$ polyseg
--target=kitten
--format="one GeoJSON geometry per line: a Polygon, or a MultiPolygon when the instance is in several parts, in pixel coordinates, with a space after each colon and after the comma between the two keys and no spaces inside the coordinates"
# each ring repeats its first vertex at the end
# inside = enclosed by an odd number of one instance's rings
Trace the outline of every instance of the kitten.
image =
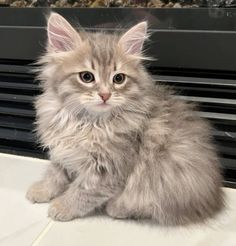
{"type": "Polygon", "coordinates": [[[78,32],[59,14],[52,13],[47,22],[48,46],[45,54],[41,59],[40,79],[42,83],[43,93],[36,99],[37,121],[37,132],[43,146],[49,149],[51,164],[42,180],[32,185],[26,196],[32,202],[50,202],[48,215],[55,220],[66,221],[93,213],[96,209],[103,208],[109,216],[116,218],[143,218],[152,219],[163,225],[180,225],[205,221],[223,208],[223,196],[221,188],[222,178],[219,169],[219,163],[211,138],[209,124],[199,117],[190,105],[176,98],[174,94],[162,86],[155,83],[142,64],[143,59],[142,48],[147,35],[147,22],[140,22],[122,35],[113,34],[78,32]]]}

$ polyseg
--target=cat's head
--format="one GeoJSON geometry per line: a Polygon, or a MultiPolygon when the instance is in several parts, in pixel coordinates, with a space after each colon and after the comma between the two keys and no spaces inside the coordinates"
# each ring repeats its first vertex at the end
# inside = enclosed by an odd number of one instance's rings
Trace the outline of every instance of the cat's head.
{"type": "Polygon", "coordinates": [[[44,65],[41,72],[41,78],[45,81],[44,90],[53,90],[63,104],[63,106],[68,108],[73,114],[77,114],[85,110],[94,115],[114,112],[116,110],[139,110],[143,97],[143,92],[147,86],[146,82],[149,77],[140,61],[145,58],[142,53],[143,44],[147,36],[147,22],[142,22],[136,25],[121,35],[116,34],[92,33],[81,31],[76,31],[63,17],[53,12],[48,19],[47,31],[48,35],[48,45],[46,54],[42,57],[41,61],[44,65]]]}

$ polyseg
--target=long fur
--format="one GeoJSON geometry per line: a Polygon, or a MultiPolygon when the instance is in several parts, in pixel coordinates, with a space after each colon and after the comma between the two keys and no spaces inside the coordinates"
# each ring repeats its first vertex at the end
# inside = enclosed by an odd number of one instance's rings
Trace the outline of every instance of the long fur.
{"type": "Polygon", "coordinates": [[[41,65],[39,76],[42,82],[43,93],[37,99],[35,105],[37,112],[37,134],[43,146],[48,148],[52,164],[42,180],[31,187],[26,195],[32,202],[43,202],[52,200],[49,210],[49,216],[58,220],[70,220],[77,217],[85,216],[99,208],[105,208],[106,213],[115,218],[149,218],[155,220],[162,225],[178,225],[201,222],[213,216],[223,208],[223,196],[221,188],[222,179],[219,168],[219,161],[211,137],[211,130],[209,124],[199,117],[192,106],[176,98],[175,94],[170,91],[163,86],[155,83],[142,64],[141,58],[124,53],[118,44],[120,36],[101,33],[88,33],[82,32],[80,36],[82,40],[80,46],[71,51],[61,52],[53,52],[50,48],[39,61],[41,65]],[[84,86],[78,82],[77,72],[85,70],[91,70],[94,66],[95,74],[99,80],[98,85],[91,88],[84,86]],[[100,100],[96,93],[103,87],[111,91],[112,95],[109,101],[111,105],[109,110],[97,109],[96,104],[100,100]],[[128,75],[126,84],[118,89],[109,82],[111,73],[115,70],[128,75]]]}

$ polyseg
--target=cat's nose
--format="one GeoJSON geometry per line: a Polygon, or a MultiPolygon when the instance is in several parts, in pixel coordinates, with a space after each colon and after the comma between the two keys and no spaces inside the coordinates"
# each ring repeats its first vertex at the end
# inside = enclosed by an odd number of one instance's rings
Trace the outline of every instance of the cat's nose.
{"type": "Polygon", "coordinates": [[[111,96],[111,93],[105,93],[99,92],[98,94],[105,103],[111,96]]]}

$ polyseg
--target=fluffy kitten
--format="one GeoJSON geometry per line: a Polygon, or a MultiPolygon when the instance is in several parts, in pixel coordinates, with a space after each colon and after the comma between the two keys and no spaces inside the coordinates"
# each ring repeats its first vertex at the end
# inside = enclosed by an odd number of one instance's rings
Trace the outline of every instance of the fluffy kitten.
{"type": "Polygon", "coordinates": [[[104,208],[108,215],[115,218],[151,218],[163,225],[176,225],[200,222],[212,216],[223,207],[221,184],[222,179],[219,169],[219,164],[214,147],[211,141],[209,125],[193,111],[192,107],[177,98],[162,86],[155,83],[142,64],[142,45],[147,36],[147,22],[141,22],[122,35],[98,33],[77,32],[60,14],[52,13],[48,20],[48,45],[46,54],[41,58],[40,78],[42,82],[43,93],[36,99],[37,119],[37,131],[43,146],[49,148],[51,164],[42,180],[31,186],[26,197],[33,202],[50,202],[49,216],[56,220],[66,221],[85,216],[93,212],[98,208],[104,208]]]}

